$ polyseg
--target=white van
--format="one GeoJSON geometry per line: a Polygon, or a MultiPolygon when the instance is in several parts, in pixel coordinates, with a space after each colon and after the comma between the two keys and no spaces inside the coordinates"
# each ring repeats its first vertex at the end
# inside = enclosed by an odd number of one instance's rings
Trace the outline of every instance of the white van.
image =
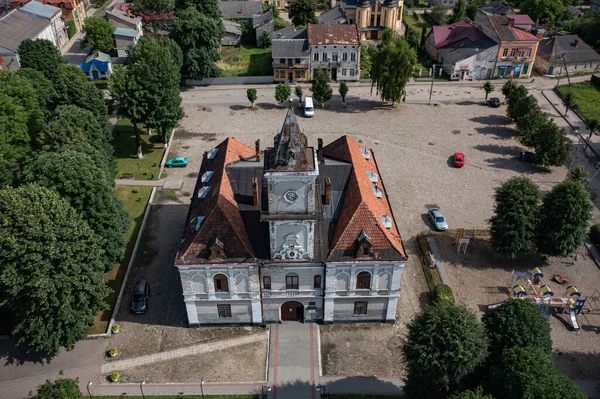
{"type": "Polygon", "coordinates": [[[307,117],[313,117],[314,115],[314,111],[313,98],[311,97],[306,97],[304,103],[304,116],[307,117]]]}

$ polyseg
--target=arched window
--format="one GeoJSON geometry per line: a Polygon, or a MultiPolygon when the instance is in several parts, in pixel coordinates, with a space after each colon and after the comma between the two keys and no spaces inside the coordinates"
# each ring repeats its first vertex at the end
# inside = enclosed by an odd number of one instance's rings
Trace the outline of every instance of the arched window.
{"type": "Polygon", "coordinates": [[[227,276],[226,276],[222,274],[218,274],[214,276],[214,284],[215,292],[229,292],[228,280],[227,276]]]}
{"type": "Polygon", "coordinates": [[[294,273],[286,275],[286,289],[299,289],[299,279],[297,274],[294,273]]]}
{"type": "Polygon", "coordinates": [[[371,283],[371,274],[368,272],[360,272],[357,276],[356,283],[357,281],[356,288],[357,289],[370,289],[371,283]]]}
{"type": "Polygon", "coordinates": [[[336,276],[336,290],[339,291],[344,291],[349,289],[349,277],[346,273],[341,273],[336,276]]]}

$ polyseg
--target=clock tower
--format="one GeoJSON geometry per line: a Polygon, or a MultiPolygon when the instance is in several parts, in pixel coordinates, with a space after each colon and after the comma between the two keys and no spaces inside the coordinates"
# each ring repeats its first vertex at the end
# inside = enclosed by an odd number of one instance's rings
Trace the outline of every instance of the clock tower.
{"type": "Polygon", "coordinates": [[[312,260],[314,253],[314,232],[317,220],[321,220],[320,192],[317,182],[317,178],[319,174],[317,155],[312,147],[308,147],[308,142],[306,137],[301,131],[296,117],[291,107],[287,113],[282,129],[274,138],[274,146],[265,150],[265,162],[264,181],[266,185],[266,194],[262,199],[268,203],[263,205],[262,221],[267,221],[269,225],[271,259],[299,260],[304,259],[312,260]]]}

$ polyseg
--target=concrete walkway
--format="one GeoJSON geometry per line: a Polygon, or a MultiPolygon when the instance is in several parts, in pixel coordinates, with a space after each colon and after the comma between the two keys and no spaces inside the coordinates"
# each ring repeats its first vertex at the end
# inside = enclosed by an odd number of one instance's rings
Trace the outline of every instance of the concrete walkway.
{"type": "Polygon", "coordinates": [[[163,187],[166,179],[154,180],[147,180],[125,179],[115,179],[115,184],[118,186],[138,186],[159,187],[163,187]]]}
{"type": "Polygon", "coordinates": [[[437,245],[435,238],[427,237],[426,239],[429,245],[430,249],[436,260],[436,267],[437,269],[443,284],[445,284],[451,287],[449,277],[446,271],[445,263],[442,259],[441,254],[437,245]]]}
{"type": "Polygon", "coordinates": [[[103,374],[118,370],[122,370],[129,369],[141,366],[170,360],[188,356],[196,355],[243,345],[260,342],[267,338],[265,332],[226,340],[214,341],[163,352],[153,354],[130,359],[113,361],[102,365],[101,371],[103,374]]]}

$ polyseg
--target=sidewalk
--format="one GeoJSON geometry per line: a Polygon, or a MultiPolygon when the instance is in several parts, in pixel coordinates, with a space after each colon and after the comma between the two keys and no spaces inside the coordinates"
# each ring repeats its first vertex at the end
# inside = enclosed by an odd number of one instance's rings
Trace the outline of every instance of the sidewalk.
{"type": "Polygon", "coordinates": [[[445,267],[445,263],[442,259],[441,254],[437,245],[435,238],[427,237],[426,239],[429,245],[430,249],[436,260],[436,267],[437,269],[443,284],[445,284],[451,287],[450,280],[445,267]]]}
{"type": "Polygon", "coordinates": [[[164,187],[166,179],[154,180],[146,180],[126,179],[115,179],[115,184],[118,186],[137,186],[160,187],[164,187]]]}

